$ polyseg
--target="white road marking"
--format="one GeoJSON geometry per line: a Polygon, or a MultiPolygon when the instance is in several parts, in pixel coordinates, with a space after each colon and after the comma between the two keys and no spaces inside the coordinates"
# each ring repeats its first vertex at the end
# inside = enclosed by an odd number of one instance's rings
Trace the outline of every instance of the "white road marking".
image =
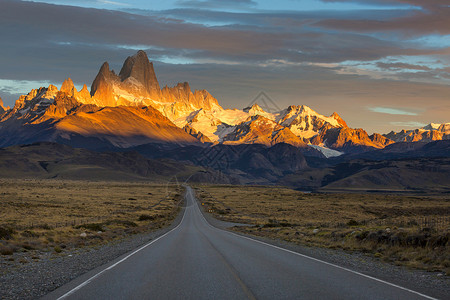
{"type": "MultiPolygon", "coordinates": [[[[239,235],[230,231],[225,230],[212,226],[206,219],[200,209],[198,205],[197,201],[193,200],[197,203],[196,206],[204,220],[207,224],[214,229],[223,231],[236,236],[242,238],[258,243],[268,246],[305,258],[318,262],[337,268],[356,274],[360,276],[380,282],[409,292],[420,296],[425,298],[434,300],[438,300],[438,299],[421,293],[389,282],[353,270],[331,263],[318,259],[302,254],[280,247],[273,245],[245,236],[239,235]]],[[[192,198],[193,196],[191,191],[192,198]]]]}
{"type": "Polygon", "coordinates": [[[142,250],[156,242],[169,234],[178,228],[183,222],[184,218],[186,214],[186,210],[185,208],[181,222],[174,228],[163,235],[155,239],[134,251],[117,262],[94,275],[82,283],[77,286],[58,298],[56,299],[63,299],[67,297],[88,284],[93,280],[105,272],[113,268],[127,259],[142,250]]]}
{"type": "MultiPolygon", "coordinates": [[[[194,203],[198,210],[201,216],[207,225],[214,229],[222,231],[233,235],[242,238],[287,252],[292,254],[328,265],[337,268],[341,269],[366,278],[383,283],[387,285],[401,289],[420,296],[425,298],[434,300],[438,300],[438,299],[398,285],[361,273],[341,266],[337,265],[318,259],[270,244],[257,240],[215,227],[210,224],[203,215],[194,196],[193,196],[191,187],[188,190],[190,195],[193,199],[194,203]]],[[[178,228],[182,224],[186,214],[186,210],[185,208],[181,222],[174,228],[168,232],[154,240],[139,248],[117,262],[96,274],[58,298],[56,299],[63,299],[67,297],[88,284],[93,280],[105,272],[113,268],[130,257],[142,250],[151,245],[160,239],[166,236],[178,228]]]]}

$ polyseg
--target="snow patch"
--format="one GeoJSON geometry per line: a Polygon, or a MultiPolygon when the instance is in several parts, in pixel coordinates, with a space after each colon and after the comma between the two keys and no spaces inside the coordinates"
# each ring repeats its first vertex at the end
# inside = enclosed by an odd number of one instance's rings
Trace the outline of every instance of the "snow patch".
{"type": "Polygon", "coordinates": [[[327,158],[340,156],[344,154],[344,152],[337,151],[323,146],[309,144],[308,146],[309,146],[321,152],[327,158]]]}

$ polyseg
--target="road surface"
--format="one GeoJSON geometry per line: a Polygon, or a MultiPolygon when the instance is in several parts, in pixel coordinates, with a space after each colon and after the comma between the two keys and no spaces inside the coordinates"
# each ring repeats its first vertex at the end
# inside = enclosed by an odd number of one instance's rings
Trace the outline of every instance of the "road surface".
{"type": "Polygon", "coordinates": [[[51,299],[428,299],[432,298],[405,288],[312,258],[213,227],[203,217],[191,188],[187,186],[186,197],[186,206],[181,223],[171,231],[105,267],[101,268],[81,277],[49,294],[46,298],[51,299]]]}

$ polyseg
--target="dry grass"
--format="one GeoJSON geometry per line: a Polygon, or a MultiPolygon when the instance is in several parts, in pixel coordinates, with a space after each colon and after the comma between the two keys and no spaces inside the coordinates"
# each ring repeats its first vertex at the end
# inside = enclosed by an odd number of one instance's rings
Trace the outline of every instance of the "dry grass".
{"type": "Polygon", "coordinates": [[[207,210],[211,212],[218,218],[229,221],[249,224],[251,225],[234,229],[259,236],[265,236],[302,244],[364,252],[389,262],[421,269],[444,271],[450,275],[450,253],[449,248],[450,228],[450,201],[448,197],[434,197],[370,194],[309,194],[279,187],[244,186],[196,186],[197,194],[207,210]]]}
{"type": "Polygon", "coordinates": [[[171,186],[140,183],[45,180],[16,180],[0,179],[0,254],[7,255],[17,251],[38,250],[49,250],[58,253],[65,249],[89,245],[96,245],[134,233],[143,232],[160,228],[168,224],[176,216],[183,191],[176,186],[171,186]]]}

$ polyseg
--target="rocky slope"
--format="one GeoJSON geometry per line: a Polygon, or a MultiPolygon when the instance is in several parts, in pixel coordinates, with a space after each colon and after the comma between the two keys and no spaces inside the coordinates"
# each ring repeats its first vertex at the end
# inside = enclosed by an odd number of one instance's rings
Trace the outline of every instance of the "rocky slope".
{"type": "Polygon", "coordinates": [[[10,107],[5,108],[3,102],[2,98],[0,96],[0,118],[1,116],[1,115],[5,113],[9,108],[10,107]]]}
{"type": "Polygon", "coordinates": [[[383,136],[396,142],[429,142],[439,140],[443,140],[450,139],[450,123],[446,123],[440,124],[431,123],[424,127],[412,130],[403,130],[397,133],[393,131],[383,136]]]}
{"type": "Polygon", "coordinates": [[[101,107],[108,106],[115,106],[124,105],[128,106],[139,105],[152,106],[156,108],[164,115],[173,121],[181,117],[186,117],[194,111],[204,108],[209,110],[215,107],[221,108],[216,99],[209,94],[206,90],[197,90],[192,92],[188,82],[180,83],[174,87],[165,87],[161,89],[152,64],[144,51],[139,51],[133,56],[131,56],[126,59],[118,75],[109,69],[109,64],[105,61],[93,82],[91,88],[92,99],[87,98],[82,100],[83,103],[92,103],[101,107]]]}
{"type": "Polygon", "coordinates": [[[176,126],[158,111],[150,106],[131,106],[101,107],[91,104],[84,104],[78,101],[76,97],[77,90],[71,89],[72,93],[67,93],[67,85],[65,81],[61,91],[52,85],[47,88],[41,88],[37,90],[32,90],[28,95],[20,97],[15,106],[2,116],[0,122],[0,147],[19,144],[26,144],[41,141],[57,142],[74,146],[93,149],[112,148],[126,148],[151,142],[166,142],[183,144],[188,143],[195,143],[200,142],[195,138],[176,126]]]}
{"type": "Polygon", "coordinates": [[[260,183],[269,184],[284,174],[308,169],[308,165],[302,151],[302,149],[285,143],[279,143],[273,146],[267,146],[259,144],[245,144],[233,145],[217,144],[210,147],[202,147],[198,145],[191,145],[184,147],[173,148],[163,147],[153,144],[142,145],[129,149],[138,152],[150,159],[172,159],[183,162],[189,161],[196,165],[202,166],[206,168],[218,170],[231,177],[236,178],[242,183],[260,183]]]}
{"type": "Polygon", "coordinates": [[[0,178],[23,178],[84,180],[109,181],[127,181],[166,182],[173,180],[176,175],[180,182],[190,177],[190,182],[217,183],[229,184],[238,182],[231,177],[212,169],[167,159],[149,159],[134,151],[118,152],[100,152],[53,143],[44,142],[27,145],[0,148],[0,178]]]}
{"type": "Polygon", "coordinates": [[[173,87],[166,86],[161,89],[153,66],[144,51],[138,51],[136,54],[127,58],[118,74],[111,70],[107,61],[102,65],[89,91],[86,85],[78,92],[70,78],[65,81],[60,90],[51,84],[48,88],[40,88],[20,97],[12,109],[5,108],[0,104],[0,146],[28,143],[38,141],[56,141],[78,146],[83,146],[95,143],[105,146],[125,148],[152,142],[192,143],[197,142],[218,144],[262,144],[268,146],[284,143],[313,151],[319,150],[327,156],[337,156],[344,152],[360,152],[383,148],[397,141],[430,141],[448,138],[450,124],[444,124],[440,127],[427,128],[397,133],[392,132],[386,135],[374,134],[370,136],[362,129],[351,129],[336,112],[329,116],[321,115],[305,105],[291,106],[278,112],[270,113],[265,111],[256,103],[242,110],[222,108],[214,97],[205,90],[192,90],[187,82],[180,83],[173,87]]]}

